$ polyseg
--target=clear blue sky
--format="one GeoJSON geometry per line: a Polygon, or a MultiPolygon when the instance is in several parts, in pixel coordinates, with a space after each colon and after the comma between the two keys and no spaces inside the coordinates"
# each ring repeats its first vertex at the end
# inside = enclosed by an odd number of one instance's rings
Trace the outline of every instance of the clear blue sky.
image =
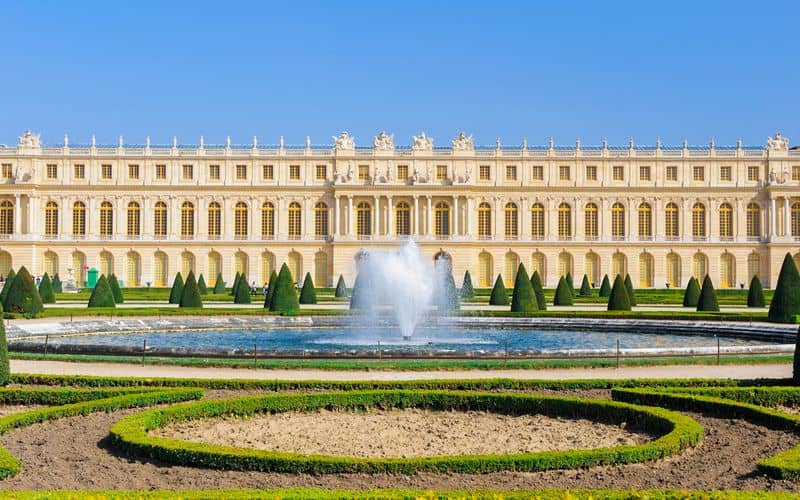
{"type": "Polygon", "coordinates": [[[249,143],[256,134],[262,144],[275,144],[281,134],[289,144],[301,144],[309,134],[315,144],[331,143],[330,135],[349,129],[363,146],[382,128],[395,134],[396,143],[409,144],[411,135],[424,130],[443,146],[460,130],[474,134],[478,144],[493,144],[498,136],[506,144],[519,144],[524,135],[531,144],[544,144],[551,135],[560,144],[599,144],[605,136],[613,144],[625,144],[631,135],[641,144],[653,144],[659,135],[665,143],[707,144],[712,135],[719,144],[732,144],[741,136],[747,144],[763,144],[767,135],[779,130],[800,145],[800,28],[800,2],[665,1],[659,2],[412,2],[375,1],[365,2],[172,2],[102,2],[58,1],[8,2],[0,14],[0,44],[2,48],[0,143],[14,143],[25,127],[41,132],[46,143],[59,143],[66,132],[74,143],[87,143],[94,132],[101,143],[114,143],[120,133],[128,143],[142,143],[148,133],[154,143],[168,143],[175,134],[181,143],[196,143],[202,133],[207,143],[222,143],[229,134],[234,143],[249,143]]]}

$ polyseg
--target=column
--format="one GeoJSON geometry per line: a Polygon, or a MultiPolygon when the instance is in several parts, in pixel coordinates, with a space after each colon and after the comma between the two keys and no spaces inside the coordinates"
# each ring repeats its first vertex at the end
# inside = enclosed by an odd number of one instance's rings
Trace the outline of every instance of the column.
{"type": "Polygon", "coordinates": [[[419,199],[418,195],[414,195],[414,210],[412,220],[412,233],[415,237],[419,235],[419,199]]]}
{"type": "Polygon", "coordinates": [[[626,233],[626,241],[634,241],[634,236],[638,234],[638,226],[635,222],[637,221],[635,217],[637,212],[634,200],[629,198],[628,201],[628,227],[626,233]]]}
{"type": "Polygon", "coordinates": [[[38,195],[35,195],[29,198],[29,218],[28,231],[37,239],[36,237],[41,234],[40,228],[42,219],[40,215],[41,211],[41,200],[38,195]]]}
{"type": "MultiPolygon", "coordinates": [[[[177,236],[177,231],[180,225],[180,219],[177,206],[178,200],[172,195],[169,200],[169,209],[168,228],[170,239],[175,239],[177,236]]],[[[94,205],[92,202],[92,210],[94,205]]]]}
{"type": "Polygon", "coordinates": [[[112,239],[125,239],[127,236],[126,211],[126,207],[124,202],[121,198],[117,198],[116,202],[114,222],[113,221],[114,227],[112,233],[112,239]]]}
{"type": "Polygon", "coordinates": [[[285,236],[283,233],[283,224],[281,224],[281,219],[284,213],[284,207],[285,205],[283,197],[278,197],[277,202],[276,211],[274,214],[274,230],[276,239],[285,240],[285,236]]]}
{"type": "Polygon", "coordinates": [[[334,196],[334,229],[333,233],[334,237],[338,237],[340,233],[340,203],[341,201],[339,196],[334,196]]]}
{"type": "Polygon", "coordinates": [[[351,239],[355,237],[354,223],[353,200],[352,195],[348,195],[348,221],[347,219],[348,227],[348,235],[351,239]]]}
{"type": "Polygon", "coordinates": [[[429,236],[433,235],[433,212],[432,197],[429,195],[427,195],[427,212],[426,217],[427,221],[426,234],[429,236]]]}
{"type": "Polygon", "coordinates": [[[304,239],[312,239],[313,233],[310,226],[309,222],[310,218],[309,215],[311,211],[311,205],[310,201],[308,197],[304,197],[302,201],[301,208],[301,234],[304,239]]]}
{"type": "Polygon", "coordinates": [[[453,199],[453,205],[451,229],[451,233],[454,237],[459,236],[458,219],[459,209],[458,196],[454,194],[453,199]]]}
{"type": "Polygon", "coordinates": [[[394,222],[394,218],[392,213],[393,205],[393,201],[392,196],[388,196],[387,199],[387,236],[392,239],[395,235],[394,222]]]}
{"type": "Polygon", "coordinates": [[[373,212],[374,214],[372,220],[372,231],[373,239],[379,237],[379,228],[380,230],[379,221],[380,212],[379,205],[379,197],[374,195],[374,199],[373,212]]]}
{"type": "Polygon", "coordinates": [[[14,224],[13,231],[13,235],[20,235],[21,233],[20,220],[21,222],[21,208],[20,195],[15,193],[15,199],[13,223],[14,224]]]}
{"type": "Polygon", "coordinates": [[[464,225],[465,233],[468,239],[472,237],[471,222],[471,216],[473,209],[473,205],[474,203],[472,197],[466,197],[466,210],[464,218],[464,225]]]}
{"type": "MultiPolygon", "coordinates": [[[[59,224],[57,238],[62,239],[62,235],[72,235],[72,228],[70,223],[71,219],[72,204],[69,198],[62,198],[58,200],[59,208],[59,224]]],[[[67,266],[70,267],[71,263],[67,266]]]]}
{"type": "Polygon", "coordinates": [[[776,235],[776,200],[773,196],[771,199],[770,197],[769,220],[769,233],[770,239],[776,235]]]}
{"type": "Polygon", "coordinates": [[[791,237],[790,200],[789,196],[784,196],[784,215],[783,226],[784,230],[783,232],[783,236],[788,239],[791,237]]]}

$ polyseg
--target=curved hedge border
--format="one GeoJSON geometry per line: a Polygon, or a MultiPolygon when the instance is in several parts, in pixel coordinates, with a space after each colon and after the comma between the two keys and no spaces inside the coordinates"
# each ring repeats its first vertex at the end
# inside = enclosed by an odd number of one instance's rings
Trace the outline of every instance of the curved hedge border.
{"type": "MultiPolygon", "coordinates": [[[[741,418],[771,428],[800,432],[800,415],[793,415],[753,403],[777,405],[783,402],[797,401],[800,396],[800,388],[785,387],[765,388],[744,387],[739,389],[721,390],[705,390],[683,391],[679,389],[664,390],[619,388],[611,390],[613,399],[635,404],[652,405],[679,410],[687,410],[708,413],[728,418],[741,418]]],[[[756,465],[758,469],[773,477],[784,479],[800,480],[800,445],[759,461],[756,465]]]]}
{"type": "Polygon", "coordinates": [[[111,438],[120,447],[132,453],[173,463],[219,469],[250,470],[292,473],[413,473],[419,471],[483,473],[505,470],[532,471],[563,469],[638,462],[662,458],[699,443],[703,435],[703,428],[693,419],[665,409],[635,406],[607,400],[593,400],[514,394],[496,394],[469,392],[399,391],[370,391],[309,394],[271,395],[192,403],[151,410],[125,417],[110,429],[111,438]],[[371,407],[390,408],[416,407],[441,410],[477,410],[516,415],[536,413],[552,416],[583,418],[612,423],[627,421],[635,427],[660,435],[657,439],[642,445],[605,448],[502,455],[476,455],[380,459],[309,455],[196,443],[153,436],[147,432],[175,422],[226,415],[242,416],[266,412],[309,411],[319,409],[338,409],[363,410],[371,407]]]}

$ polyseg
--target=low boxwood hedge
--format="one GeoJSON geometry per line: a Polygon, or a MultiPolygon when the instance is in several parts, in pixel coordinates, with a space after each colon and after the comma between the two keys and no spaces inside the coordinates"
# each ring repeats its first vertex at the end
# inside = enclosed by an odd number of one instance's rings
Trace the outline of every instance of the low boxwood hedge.
{"type": "Polygon", "coordinates": [[[665,409],[637,406],[606,400],[593,400],[533,395],[493,393],[397,390],[393,391],[359,391],[318,394],[298,394],[272,395],[190,403],[146,411],[122,419],[110,429],[111,440],[119,447],[131,453],[177,464],[232,470],[251,470],[290,473],[413,473],[421,471],[471,473],[485,473],[504,470],[535,471],[576,468],[639,462],[661,458],[698,444],[703,437],[703,428],[691,418],[665,409]],[[584,418],[614,424],[627,422],[629,426],[658,435],[657,439],[642,445],[607,448],[498,455],[475,455],[381,459],[310,455],[197,443],[152,436],[148,432],[175,422],[228,415],[241,416],[267,412],[310,411],[321,409],[365,410],[372,407],[387,408],[422,408],[438,410],[475,410],[517,415],[532,413],[571,418],[584,418]]]}

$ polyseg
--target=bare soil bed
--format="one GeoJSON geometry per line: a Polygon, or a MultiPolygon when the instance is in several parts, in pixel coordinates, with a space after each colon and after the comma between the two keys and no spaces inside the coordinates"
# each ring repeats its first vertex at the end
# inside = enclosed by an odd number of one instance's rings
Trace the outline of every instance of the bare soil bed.
{"type": "Polygon", "coordinates": [[[13,414],[18,413],[35,410],[41,408],[46,407],[43,405],[0,405],[0,417],[2,417],[13,414]]]}
{"type": "Polygon", "coordinates": [[[246,418],[229,417],[191,421],[170,425],[154,433],[159,436],[189,441],[300,453],[372,458],[397,458],[473,454],[505,454],[572,449],[586,449],[641,444],[653,438],[649,434],[630,432],[624,427],[599,423],[583,419],[552,418],[540,415],[510,416],[484,412],[433,411],[418,409],[359,412],[336,411],[298,412],[256,415],[246,418]]]}

